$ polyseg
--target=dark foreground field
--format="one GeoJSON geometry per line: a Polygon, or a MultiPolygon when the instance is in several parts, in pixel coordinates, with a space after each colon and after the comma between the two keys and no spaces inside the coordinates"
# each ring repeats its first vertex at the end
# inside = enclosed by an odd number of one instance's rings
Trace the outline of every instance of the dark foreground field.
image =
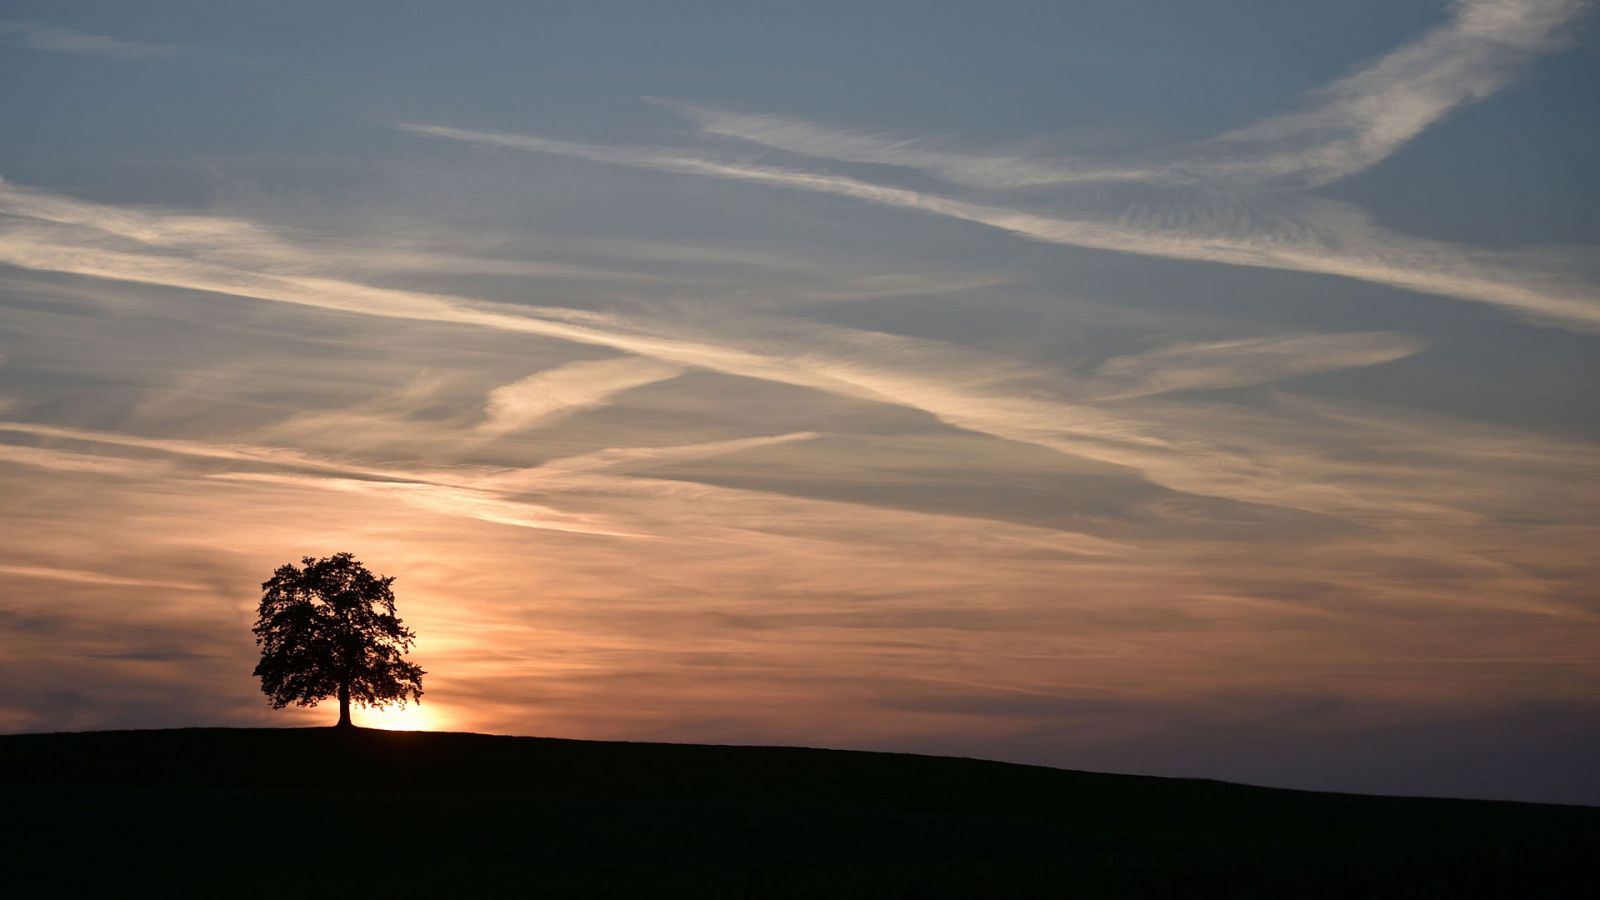
{"type": "Polygon", "coordinates": [[[3,805],[3,892],[8,896],[393,896],[898,897],[1590,897],[1600,879],[1600,809],[1293,792],[1202,781],[1104,775],[959,759],[821,750],[615,743],[377,731],[196,729],[0,737],[0,801],[3,805]]]}

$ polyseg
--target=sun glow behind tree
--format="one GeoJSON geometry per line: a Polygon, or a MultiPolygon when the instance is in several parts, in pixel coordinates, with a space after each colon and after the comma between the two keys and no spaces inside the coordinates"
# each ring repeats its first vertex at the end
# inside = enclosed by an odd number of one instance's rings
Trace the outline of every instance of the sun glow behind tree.
{"type": "Polygon", "coordinates": [[[402,707],[397,705],[368,708],[353,713],[354,722],[361,727],[397,731],[437,731],[450,730],[450,717],[434,704],[426,706],[416,703],[402,707]]]}

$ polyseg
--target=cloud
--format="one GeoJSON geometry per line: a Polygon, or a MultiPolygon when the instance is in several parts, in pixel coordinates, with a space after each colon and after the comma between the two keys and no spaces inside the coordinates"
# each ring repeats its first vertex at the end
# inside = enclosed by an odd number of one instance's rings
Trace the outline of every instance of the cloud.
{"type": "Polygon", "coordinates": [[[0,444],[0,462],[60,472],[114,476],[130,476],[148,475],[160,472],[163,468],[159,463],[32,447],[0,444]]]}
{"type": "Polygon", "coordinates": [[[612,537],[638,536],[614,529],[597,516],[570,513],[524,500],[508,500],[487,492],[439,484],[339,478],[302,475],[258,473],[221,473],[210,477],[216,480],[240,481],[363,494],[392,499],[427,512],[522,528],[612,537]]]}
{"type": "Polygon", "coordinates": [[[249,464],[250,468],[218,471],[209,468],[149,467],[125,470],[126,459],[73,451],[0,445],[0,460],[10,451],[28,450],[43,466],[88,474],[166,476],[173,479],[328,491],[394,501],[429,513],[517,527],[609,537],[663,537],[662,527],[706,538],[738,532],[745,541],[754,533],[803,532],[807,541],[834,540],[830,523],[851,522],[851,534],[882,528],[898,541],[915,540],[910,532],[995,531],[979,543],[995,546],[1021,541],[1053,551],[1098,556],[1126,553],[1127,546],[1079,533],[995,522],[987,519],[896,510],[875,510],[868,506],[647,477],[650,469],[814,439],[815,433],[797,433],[655,447],[612,448],[561,458],[534,467],[434,466],[403,470],[358,465],[245,445],[145,438],[117,433],[4,423],[0,430],[60,437],[112,447],[155,449],[174,456],[249,464]],[[640,504],[672,507],[675,515],[641,514],[640,504]],[[685,517],[679,506],[685,502],[704,511],[685,517]],[[83,463],[106,460],[102,467],[83,463]]]}
{"type": "MultiPolygon", "coordinates": [[[[275,448],[174,439],[155,439],[117,433],[0,421],[0,431],[125,448],[151,450],[175,456],[242,463],[275,471],[231,471],[195,473],[206,479],[303,487],[390,498],[425,511],[518,527],[618,537],[638,536],[607,522],[607,517],[566,511],[531,501],[525,495],[535,491],[550,495],[573,491],[630,494],[652,490],[645,480],[619,477],[622,471],[637,471],[665,464],[702,459],[815,437],[805,433],[645,448],[613,448],[558,459],[537,467],[514,469],[462,465],[405,470],[324,459],[311,454],[275,448]]],[[[171,466],[95,453],[0,444],[0,461],[59,471],[107,476],[182,475],[171,466]]]]}
{"type": "Polygon", "coordinates": [[[684,371],[681,367],[642,357],[622,357],[613,359],[578,362],[539,372],[491,391],[487,400],[484,420],[477,428],[482,433],[500,435],[527,429],[578,411],[600,407],[616,395],[634,388],[672,378],[684,371]]]}
{"type": "Polygon", "coordinates": [[[647,100],[693,119],[705,133],[726,136],[790,152],[829,159],[914,168],[955,184],[998,189],[1090,182],[1149,180],[1165,176],[1165,167],[1111,166],[1084,161],[1049,160],[1020,153],[969,153],[945,149],[926,139],[889,137],[870,132],[838,129],[796,118],[767,114],[739,113],[699,104],[653,98],[647,100]]]}
{"type": "Polygon", "coordinates": [[[1213,173],[1290,180],[1306,186],[1325,184],[1372,166],[1458,107],[1492,95],[1509,83],[1531,59],[1565,44],[1572,21],[1589,7],[1585,0],[1455,0],[1446,24],[1319,90],[1311,108],[1274,117],[1221,135],[1205,149],[1215,154],[1203,164],[1213,173]]]}
{"type": "MultiPolygon", "coordinates": [[[[1407,520],[1452,522],[1475,521],[1478,515],[1445,503],[1417,499],[1413,484],[1332,476],[1351,467],[1327,459],[1327,449],[1306,450],[1304,423],[1232,408],[1160,407],[1142,399],[1137,407],[1096,405],[1107,386],[1084,384],[989,355],[938,342],[756,315],[684,323],[560,309],[492,304],[465,297],[381,288],[335,277],[274,274],[220,261],[232,257],[225,243],[195,247],[188,236],[234,233],[249,247],[257,247],[256,231],[240,223],[212,226],[184,217],[171,226],[153,212],[131,227],[151,238],[132,246],[89,225],[48,228],[15,224],[0,233],[0,258],[27,267],[186,288],[336,311],[543,336],[622,351],[666,367],[695,368],[795,386],[852,399],[896,404],[924,411],[948,425],[1052,450],[1077,459],[1123,467],[1171,491],[1290,509],[1371,524],[1407,520]]],[[[1394,350],[1323,346],[1333,362],[1381,358],[1394,350]]],[[[1268,353],[1255,348],[1256,378],[1268,353]]],[[[18,211],[27,212],[29,194],[22,194],[18,211]]],[[[276,250],[292,260],[293,247],[276,250]]]]}
{"type": "MultiPolygon", "coordinates": [[[[198,258],[166,255],[167,244],[115,251],[90,228],[20,238],[15,231],[0,238],[0,257],[36,267],[227,293],[348,312],[465,325],[554,337],[626,351],[671,366],[695,367],[924,410],[953,426],[1044,447],[1072,456],[1128,467],[1168,489],[1366,520],[1394,515],[1391,502],[1303,476],[1307,461],[1299,453],[1257,438],[1245,449],[1206,436],[1209,428],[1154,421],[1077,402],[1061,402],[1008,386],[1033,374],[1015,364],[933,342],[797,322],[744,319],[745,335],[727,322],[720,333],[697,327],[695,338],[677,337],[665,324],[557,310],[494,307],[458,297],[376,288],[346,280],[273,275],[207,261],[214,250],[190,250],[182,243],[198,223],[184,221],[175,229],[158,222],[138,225],[142,232],[168,236],[198,258]]],[[[214,230],[238,233],[253,246],[253,230],[231,226],[214,230]]],[[[1442,512],[1413,504],[1410,515],[1436,515],[1442,512]]]]}
{"type": "MultiPolygon", "coordinates": [[[[178,455],[281,466],[344,471],[353,471],[350,465],[328,461],[290,449],[249,446],[177,439],[150,438],[83,429],[22,422],[0,421],[0,432],[10,432],[80,442],[101,443],[178,455]]],[[[0,444],[12,451],[33,449],[0,444]]],[[[137,465],[137,460],[122,460],[137,465]]],[[[82,454],[63,454],[69,456],[82,454]]]]}
{"type": "Polygon", "coordinates": [[[1573,282],[1568,271],[1551,271],[1507,254],[1493,254],[1384,231],[1348,204],[1316,198],[1281,198],[1265,212],[1248,204],[1194,207],[1192,195],[1171,209],[1136,207],[1071,218],[959,199],[832,174],[728,162],[671,151],[640,148],[613,148],[538,137],[407,123],[403,130],[449,139],[674,173],[689,174],[845,197],[904,210],[974,222],[1040,242],[1178,259],[1333,275],[1497,306],[1581,331],[1600,331],[1600,301],[1594,286],[1573,282]]]}
{"type": "Polygon", "coordinates": [[[1041,242],[1177,259],[1332,275],[1498,306],[1539,321],[1590,333],[1600,329],[1600,290],[1584,272],[1580,252],[1494,253],[1388,232],[1352,206],[1299,193],[1373,166],[1453,110],[1502,90],[1535,58],[1562,46],[1571,25],[1590,5],[1582,0],[1458,0],[1443,24],[1312,94],[1304,108],[1228,131],[1208,141],[1116,163],[1058,159],[1022,151],[970,152],[949,149],[937,141],[836,128],[790,117],[729,111],[682,101],[651,100],[694,119],[703,132],[818,158],[916,169],[956,185],[988,189],[1054,185],[1060,190],[1045,199],[1056,211],[979,202],[839,175],[669,149],[611,147],[496,132],[410,123],[399,127],[431,136],[635,167],[814,192],[977,223],[1041,242]]]}
{"type": "Polygon", "coordinates": [[[128,40],[52,26],[14,22],[0,22],[0,33],[20,34],[24,45],[38,50],[129,61],[139,61],[173,56],[182,53],[181,47],[128,40]]]}
{"type": "Polygon", "coordinates": [[[1373,166],[1458,107],[1494,94],[1513,80],[1532,59],[1565,45],[1574,20],[1588,9],[1587,0],[1454,0],[1445,23],[1313,93],[1306,107],[1225,132],[1208,141],[1115,163],[1053,158],[1022,152],[975,153],[947,149],[935,141],[835,128],[796,118],[729,111],[699,104],[649,98],[655,103],[693,119],[705,133],[734,138],[790,152],[836,160],[914,168],[954,184],[995,189],[1119,181],[1162,183],[1222,182],[1306,188],[1328,183],[1373,166]]]}
{"type": "Polygon", "coordinates": [[[177,581],[134,578],[107,574],[85,570],[35,566],[0,565],[0,573],[30,578],[39,578],[92,585],[115,586],[156,587],[183,590],[208,590],[205,585],[177,581]]]}
{"type": "MultiPolygon", "coordinates": [[[[13,223],[0,220],[0,263],[31,269],[167,286],[370,316],[466,326],[542,336],[620,350],[688,368],[698,367],[782,381],[797,377],[790,362],[691,338],[675,339],[632,328],[620,317],[571,309],[495,304],[459,296],[377,287],[341,278],[280,272],[318,267],[318,257],[276,239],[262,240],[263,231],[241,221],[177,214],[171,223],[160,213],[122,211],[105,205],[65,199],[0,183],[0,207],[14,217],[13,223]],[[71,227],[41,227],[35,220],[70,222],[71,227]],[[271,246],[268,266],[261,263],[262,247],[271,246]],[[104,224],[92,216],[98,207],[108,213],[104,224]],[[120,238],[137,234],[133,246],[120,238]],[[244,251],[236,250],[231,238],[236,236],[244,251]]],[[[829,388],[859,394],[859,389],[837,382],[829,388]]]]}
{"type": "Polygon", "coordinates": [[[1423,343],[1411,337],[1385,332],[1285,335],[1201,343],[1176,344],[1143,353],[1110,359],[1097,368],[1097,377],[1112,392],[1106,400],[1178,391],[1215,389],[1263,384],[1334,369],[1376,365],[1411,356],[1423,349],[1423,343]]]}
{"type": "Polygon", "coordinates": [[[695,443],[659,447],[612,448],[570,457],[563,457],[534,468],[486,475],[480,483],[510,490],[525,489],[530,480],[535,483],[559,476],[598,471],[632,471],[669,464],[706,459],[744,451],[815,439],[818,435],[811,432],[797,432],[788,434],[695,443]]]}

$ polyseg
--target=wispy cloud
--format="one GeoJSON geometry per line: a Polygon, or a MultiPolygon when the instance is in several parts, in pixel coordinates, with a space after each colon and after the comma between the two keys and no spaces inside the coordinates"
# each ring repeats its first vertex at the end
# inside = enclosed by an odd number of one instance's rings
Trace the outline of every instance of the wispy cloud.
{"type": "Polygon", "coordinates": [[[278,473],[221,473],[210,477],[215,480],[245,481],[361,494],[393,499],[412,507],[437,514],[523,528],[613,537],[633,536],[610,525],[601,517],[564,511],[525,500],[509,500],[491,493],[444,484],[339,478],[278,473]]]}
{"type": "Polygon", "coordinates": [[[1589,6],[1585,0],[1454,0],[1448,21],[1419,39],[1342,78],[1318,92],[1310,108],[1274,117],[1222,134],[1207,148],[1216,154],[1203,163],[1213,172],[1268,178],[1287,178],[1308,186],[1327,183],[1372,166],[1460,106],[1490,96],[1509,84],[1529,61],[1565,43],[1573,20],[1589,6]]]}
{"type": "Polygon", "coordinates": [[[1109,163],[1086,159],[1061,159],[1028,152],[976,152],[947,149],[940,141],[836,128],[792,117],[729,111],[701,104],[651,98],[653,102],[692,118],[704,132],[821,158],[914,168],[955,184],[999,189],[1092,182],[1225,182],[1237,184],[1309,187],[1331,182],[1371,167],[1457,108],[1492,95],[1510,83],[1530,61],[1567,43],[1571,24],[1589,7],[1587,0],[1453,0],[1445,23],[1311,94],[1305,107],[1226,132],[1207,142],[1143,154],[1142,161],[1109,163]]]}
{"type": "MultiPolygon", "coordinates": [[[[1221,432],[1215,415],[1205,424],[1164,412],[1157,418],[1127,409],[1100,408],[1091,401],[1104,387],[1071,386],[1055,397],[1019,386],[1037,374],[1017,364],[934,342],[795,321],[747,317],[712,328],[558,309],[499,306],[462,297],[380,288],[337,278],[275,275],[210,260],[229,258],[226,249],[197,250],[158,236],[139,248],[109,242],[96,229],[45,230],[16,227],[0,235],[0,258],[26,267],[165,285],[371,316],[471,326],[606,347],[653,360],[656,367],[697,368],[922,410],[955,427],[1047,448],[1072,457],[1126,467],[1170,490],[1373,522],[1400,516],[1459,520],[1463,514],[1435,504],[1403,500],[1392,488],[1336,484],[1312,473],[1318,464],[1291,440],[1274,437],[1278,424],[1238,420],[1221,432]],[[1248,447],[1236,445],[1242,434],[1253,434],[1248,447]]],[[[1382,361],[1396,349],[1346,353],[1341,362],[1382,361]]],[[[165,236],[175,231],[157,222],[139,226],[140,232],[165,236]]],[[[229,225],[253,245],[253,231],[229,225]]],[[[186,233],[196,224],[185,219],[176,233],[186,233]]]]}
{"type": "Polygon", "coordinates": [[[507,491],[522,491],[541,484],[559,483],[573,475],[596,472],[625,473],[676,463],[701,460],[746,451],[813,439],[819,435],[811,432],[796,432],[788,434],[741,438],[657,447],[611,448],[554,460],[534,468],[488,474],[475,482],[479,485],[507,491]]]}
{"type": "Polygon", "coordinates": [[[1128,209],[1071,219],[1012,207],[974,202],[832,174],[728,162],[665,150],[605,147],[536,137],[408,123],[403,129],[438,137],[668,172],[690,174],[845,197],[905,210],[969,221],[1042,242],[1187,260],[1335,275],[1427,293],[1491,304],[1586,331],[1600,330],[1600,291],[1590,284],[1573,284],[1568,273],[1539,266],[1508,264],[1508,254],[1492,254],[1385,231],[1352,207],[1326,200],[1279,201],[1270,218],[1250,206],[1234,206],[1223,215],[1189,205],[1154,210],[1128,209]]]}
{"type": "Polygon", "coordinates": [[[23,45],[38,50],[130,61],[139,61],[174,56],[183,53],[182,49],[172,45],[142,42],[41,24],[0,21],[0,34],[20,34],[23,45]]]}
{"type": "Polygon", "coordinates": [[[1423,348],[1422,342],[1403,335],[1381,332],[1275,336],[1200,343],[1175,344],[1138,354],[1113,358],[1100,365],[1096,375],[1112,392],[1107,400],[1177,391],[1217,389],[1270,383],[1328,370],[1376,365],[1413,355],[1423,348]]]}
{"type": "Polygon", "coordinates": [[[484,420],[478,427],[479,432],[498,435],[526,429],[570,413],[603,405],[616,395],[631,389],[677,376],[684,369],[649,358],[622,357],[613,359],[573,363],[534,374],[491,391],[487,400],[484,420]]]}
{"type": "Polygon", "coordinates": [[[100,455],[5,444],[0,444],[0,462],[68,473],[120,476],[147,476],[161,472],[165,467],[156,462],[124,459],[100,455]]]}
{"type": "MultiPolygon", "coordinates": [[[[0,421],[0,431],[28,435],[43,438],[95,444],[107,444],[174,455],[202,457],[235,462],[347,472],[360,471],[358,467],[324,459],[290,449],[167,438],[151,438],[93,430],[24,422],[0,421]]],[[[29,450],[34,448],[0,445],[13,450],[29,450]]],[[[136,464],[141,460],[124,460],[136,464]]]]}
{"type": "MultiPolygon", "coordinates": [[[[1172,500],[1146,507],[1145,515],[1181,532],[1233,528],[1228,515],[1178,498],[1212,498],[1345,520],[1381,535],[1381,554],[1365,543],[1367,558],[1399,567],[1425,565],[1476,573],[1479,585],[1502,584],[1501,601],[1542,614],[1570,615],[1567,605],[1531,597],[1528,576],[1493,562],[1493,538],[1473,546],[1424,533],[1486,527],[1486,513],[1505,514],[1498,494],[1536,490],[1536,483],[1502,468],[1492,453],[1469,453],[1455,426],[1441,421],[1424,434],[1386,443],[1383,462],[1371,457],[1373,432],[1309,407],[1254,411],[1217,404],[1165,404],[1160,396],[1125,397],[1103,407],[1098,400],[1127,387],[1077,381],[944,343],[762,316],[683,322],[490,304],[464,297],[384,289],[341,278],[266,274],[246,266],[225,240],[201,247],[168,226],[149,210],[139,231],[156,236],[134,245],[87,225],[13,230],[0,244],[24,265],[292,303],[318,309],[535,335],[606,347],[679,368],[694,368],[920,410],[954,427],[1056,451],[1068,459],[1106,464],[1174,493],[1172,500]],[[1494,475],[1464,476],[1461,461],[1472,467],[1494,475]]],[[[773,540],[773,553],[795,541],[868,541],[873,529],[904,539],[920,549],[955,540],[1009,557],[1018,552],[1082,556],[1125,551],[1104,546],[1105,537],[1064,529],[996,531],[993,518],[868,515],[862,504],[822,504],[634,474],[635,466],[691,460],[696,453],[740,452],[800,438],[783,436],[692,447],[613,450],[525,469],[362,466],[247,447],[198,448],[202,456],[269,468],[209,479],[298,491],[311,490],[470,521],[572,534],[653,535],[683,529],[704,539],[743,545],[773,540]],[[572,507],[556,497],[618,500],[572,507]]],[[[1203,349],[1112,366],[1145,388],[1169,380],[1287,377],[1300,369],[1268,343],[1245,351],[1251,362],[1224,374],[1205,370],[1203,349]]],[[[1320,364],[1376,362],[1407,349],[1405,337],[1297,336],[1320,364]]],[[[1451,590],[1434,584],[1403,588],[1410,604],[1448,603],[1451,590]]],[[[903,589],[946,590],[952,573],[932,570],[903,589]]],[[[1339,576],[1357,590],[1393,575],[1352,570],[1339,576]]],[[[1323,580],[1348,567],[1351,549],[1316,564],[1323,580]]],[[[85,466],[84,455],[53,451],[43,465],[85,466]]],[[[1567,482],[1582,482],[1582,454],[1566,454],[1567,482]]],[[[237,233],[245,247],[257,247],[254,230],[236,225],[211,230],[237,233]]],[[[1518,455],[1549,453],[1538,440],[1518,439],[1518,455]]],[[[273,267],[295,260],[294,244],[277,248],[273,267]]],[[[1550,508],[1551,521],[1570,521],[1571,510],[1550,508]]],[[[86,439],[64,431],[39,437],[86,439]]],[[[169,444],[145,448],[165,453],[181,448],[169,444]]]]}
{"type": "Polygon", "coordinates": [[[0,564],[0,573],[30,578],[38,578],[90,585],[121,587],[152,587],[182,590],[206,590],[206,585],[179,581],[146,579],[122,576],[86,570],[35,566],[28,566],[0,564]]]}
{"type": "Polygon", "coordinates": [[[975,153],[948,149],[930,139],[898,138],[862,130],[844,130],[797,118],[770,114],[733,112],[701,104],[647,97],[653,103],[692,118],[705,133],[726,136],[790,152],[822,158],[918,169],[955,184],[1001,189],[1086,182],[1141,181],[1163,177],[1168,171],[1162,166],[1112,166],[1087,161],[1053,160],[1023,153],[975,153]]]}
{"type": "Polygon", "coordinates": [[[534,136],[407,123],[400,128],[431,136],[613,164],[820,193],[977,223],[1041,242],[1171,258],[1333,275],[1493,305],[1586,332],[1600,329],[1600,288],[1585,276],[1576,255],[1493,253],[1390,232],[1352,206],[1294,192],[1326,183],[1375,165],[1452,110],[1500,91],[1534,58],[1561,46],[1568,27],[1589,5],[1581,0],[1462,0],[1451,5],[1446,23],[1325,87],[1301,110],[1274,116],[1207,141],[1131,163],[1062,160],[1021,152],[978,153],[945,149],[938,142],[840,129],[787,117],[726,111],[691,103],[654,100],[694,119],[704,132],[818,158],[914,168],[954,184],[987,189],[1122,182],[1138,187],[1131,195],[1103,189],[1068,191],[1048,200],[1056,212],[969,200],[841,175],[677,150],[601,146],[534,136]]]}

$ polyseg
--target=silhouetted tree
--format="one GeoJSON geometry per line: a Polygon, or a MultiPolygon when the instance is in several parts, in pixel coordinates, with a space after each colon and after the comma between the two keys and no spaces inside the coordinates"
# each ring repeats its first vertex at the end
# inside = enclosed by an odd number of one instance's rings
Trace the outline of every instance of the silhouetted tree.
{"type": "Polygon", "coordinates": [[[338,726],[351,727],[350,705],[376,706],[396,701],[403,707],[407,700],[420,701],[422,668],[401,659],[414,643],[414,636],[396,616],[391,577],[375,576],[348,552],[321,559],[303,558],[304,569],[285,563],[264,583],[257,624],[252,628],[263,655],[254,672],[275,709],[290,705],[315,706],[323,699],[337,695],[340,707],[338,726]]]}

